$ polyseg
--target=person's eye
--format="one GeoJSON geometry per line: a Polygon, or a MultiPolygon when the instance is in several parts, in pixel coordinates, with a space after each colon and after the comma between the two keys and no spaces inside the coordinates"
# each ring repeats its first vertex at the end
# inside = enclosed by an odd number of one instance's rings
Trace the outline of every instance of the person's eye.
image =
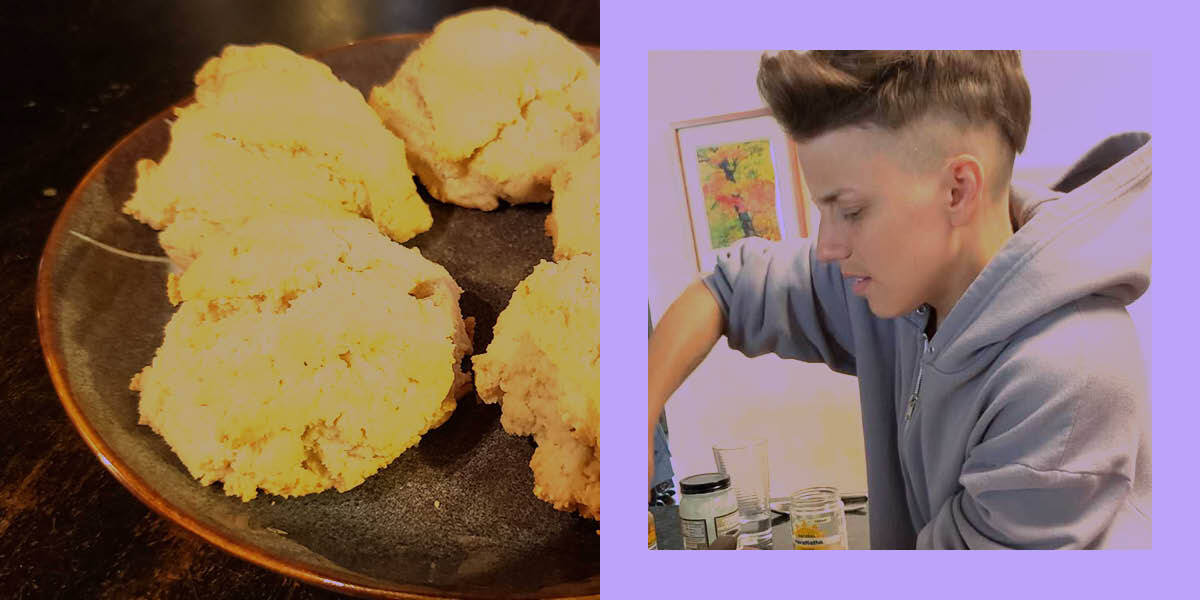
{"type": "Polygon", "coordinates": [[[863,210],[859,209],[857,210],[849,211],[843,213],[843,218],[847,220],[852,221],[858,220],[861,216],[863,210]]]}

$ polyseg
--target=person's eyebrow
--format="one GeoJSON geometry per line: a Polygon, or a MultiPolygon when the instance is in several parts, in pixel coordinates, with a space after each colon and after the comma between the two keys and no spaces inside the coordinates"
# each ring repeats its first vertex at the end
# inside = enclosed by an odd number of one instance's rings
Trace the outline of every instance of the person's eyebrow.
{"type": "Polygon", "coordinates": [[[849,188],[840,188],[825,194],[818,198],[815,202],[819,205],[826,205],[833,204],[839,196],[849,191],[849,188]]]}

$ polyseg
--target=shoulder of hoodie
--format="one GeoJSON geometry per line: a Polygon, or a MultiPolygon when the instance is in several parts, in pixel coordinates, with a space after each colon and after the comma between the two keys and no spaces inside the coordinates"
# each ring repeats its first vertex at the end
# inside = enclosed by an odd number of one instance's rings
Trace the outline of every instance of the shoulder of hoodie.
{"type": "Polygon", "coordinates": [[[1131,418],[1146,412],[1147,387],[1146,368],[1133,322],[1123,304],[1112,298],[1094,295],[1074,300],[1029,323],[1014,335],[989,369],[982,393],[987,396],[985,410],[1002,430],[1040,414],[1057,413],[1057,418],[1041,421],[1073,428],[1077,422],[1131,418]]]}
{"type": "MultiPolygon", "coordinates": [[[[1034,319],[1011,335],[988,371],[985,393],[990,403],[998,403],[1017,418],[1042,409],[1047,402],[1058,401],[1076,404],[1085,399],[1087,404],[1070,408],[1091,412],[1110,411],[1114,414],[1147,410],[1142,407],[1147,398],[1147,369],[1136,330],[1123,302],[1111,297],[1095,294],[1075,299],[1034,319]]],[[[1096,186],[1123,187],[1130,181],[1149,178],[1151,144],[1148,140],[1133,153],[1079,189],[1091,189],[1096,186]]],[[[1030,186],[1024,192],[1034,199],[1023,204],[1023,210],[1030,210],[1043,201],[1056,198],[1059,194],[1047,191],[1039,196],[1030,186]]]]}

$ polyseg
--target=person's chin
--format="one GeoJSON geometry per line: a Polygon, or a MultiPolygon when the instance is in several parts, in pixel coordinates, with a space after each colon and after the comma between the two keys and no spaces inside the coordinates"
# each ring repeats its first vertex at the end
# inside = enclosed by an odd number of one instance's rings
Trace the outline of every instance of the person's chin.
{"type": "Polygon", "coordinates": [[[893,304],[889,304],[869,297],[867,301],[872,314],[881,319],[893,319],[904,315],[911,311],[900,308],[893,304]]]}

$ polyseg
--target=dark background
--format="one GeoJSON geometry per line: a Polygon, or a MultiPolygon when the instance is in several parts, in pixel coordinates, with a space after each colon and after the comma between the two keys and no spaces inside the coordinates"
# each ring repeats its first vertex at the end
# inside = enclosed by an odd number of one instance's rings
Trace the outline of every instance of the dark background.
{"type": "Polygon", "coordinates": [[[184,1],[135,0],[124,2],[54,1],[4,4],[0,11],[0,50],[8,62],[0,87],[0,370],[0,418],[8,424],[0,434],[0,598],[323,598],[336,596],[230,556],[148,510],[103,468],[66,417],[48,376],[37,335],[34,286],[40,253],[59,210],[84,172],[124,135],[165,107],[192,94],[192,76],[202,63],[228,43],[274,42],[304,53],[383,34],[426,31],[446,16],[477,5],[506,6],[555,27],[577,42],[599,46],[599,1],[464,2],[319,0],[267,1],[230,0],[184,1]]]}

